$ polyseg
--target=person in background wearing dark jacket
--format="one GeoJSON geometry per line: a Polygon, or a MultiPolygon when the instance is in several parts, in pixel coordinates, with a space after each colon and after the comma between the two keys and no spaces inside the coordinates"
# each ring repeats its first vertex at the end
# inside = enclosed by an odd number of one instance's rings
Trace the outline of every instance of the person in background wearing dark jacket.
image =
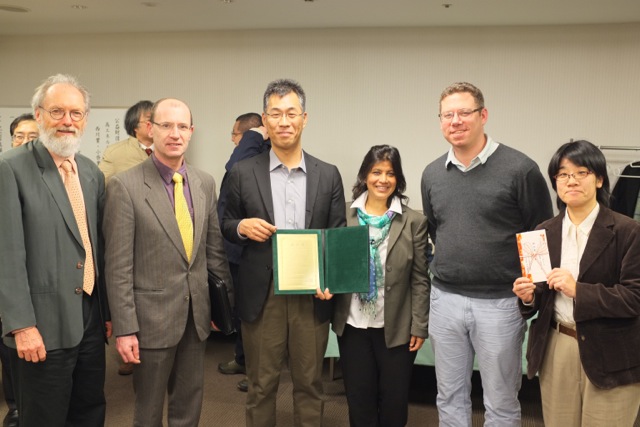
{"type": "MultiPolygon", "coordinates": [[[[250,158],[271,148],[266,129],[263,125],[261,116],[256,113],[246,113],[237,117],[231,133],[231,139],[235,146],[229,160],[225,166],[225,173],[220,188],[220,195],[218,201],[218,219],[222,221],[226,204],[226,198],[228,191],[228,184],[227,177],[234,164],[241,160],[250,158]]],[[[241,329],[241,322],[236,308],[234,305],[234,314],[235,328],[237,332],[236,338],[234,359],[228,362],[218,364],[218,371],[224,374],[246,374],[244,352],[241,329]]],[[[243,246],[232,243],[225,239],[224,243],[234,286],[237,281],[239,264],[243,246]]],[[[237,388],[244,392],[248,392],[248,382],[246,377],[237,383],[237,388]]]]}
{"type": "Polygon", "coordinates": [[[409,390],[413,365],[417,354],[427,336],[430,284],[427,272],[426,232],[427,218],[406,206],[407,197],[403,194],[406,184],[398,149],[387,145],[379,145],[371,148],[363,160],[353,190],[353,202],[347,213],[347,225],[369,225],[371,274],[368,293],[358,294],[340,294],[335,296],[336,302],[331,326],[338,336],[343,375],[349,409],[349,417],[351,427],[402,426],[407,424],[409,390]]]}
{"type": "Polygon", "coordinates": [[[585,140],[563,144],[552,158],[547,172],[558,197],[559,215],[539,225],[538,229],[546,231],[552,269],[545,282],[535,284],[525,277],[515,279],[513,290],[520,300],[520,311],[526,319],[538,315],[530,330],[527,354],[529,379],[539,372],[544,422],[547,427],[610,426],[633,426],[640,407],[640,224],[609,209],[609,183],[605,157],[597,147],[585,140]]]}

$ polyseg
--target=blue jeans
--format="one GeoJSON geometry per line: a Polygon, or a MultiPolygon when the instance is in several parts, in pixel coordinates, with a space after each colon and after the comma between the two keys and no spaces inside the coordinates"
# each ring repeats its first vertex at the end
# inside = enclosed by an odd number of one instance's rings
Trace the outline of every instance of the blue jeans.
{"type": "Polygon", "coordinates": [[[472,403],[470,396],[474,353],[477,357],[484,392],[485,426],[520,426],[521,412],[518,396],[522,378],[522,345],[526,324],[519,312],[516,297],[493,299],[472,298],[444,291],[432,285],[429,331],[430,340],[434,351],[438,393],[437,398],[440,426],[471,426],[472,403]]]}

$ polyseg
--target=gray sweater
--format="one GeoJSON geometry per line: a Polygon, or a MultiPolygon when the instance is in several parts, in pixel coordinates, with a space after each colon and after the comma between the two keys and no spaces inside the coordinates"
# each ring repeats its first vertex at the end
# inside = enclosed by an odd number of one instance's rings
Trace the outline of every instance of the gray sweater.
{"type": "Polygon", "coordinates": [[[519,232],[533,230],[537,224],[552,217],[552,204],[547,185],[536,163],[519,151],[500,144],[496,151],[490,155],[486,162],[466,172],[462,172],[454,165],[450,164],[445,168],[446,154],[428,165],[423,172],[421,186],[424,212],[429,222],[429,233],[435,245],[435,255],[430,267],[433,277],[433,285],[446,291],[476,298],[501,298],[514,296],[511,290],[514,279],[522,275],[520,267],[515,234],[519,232]]]}

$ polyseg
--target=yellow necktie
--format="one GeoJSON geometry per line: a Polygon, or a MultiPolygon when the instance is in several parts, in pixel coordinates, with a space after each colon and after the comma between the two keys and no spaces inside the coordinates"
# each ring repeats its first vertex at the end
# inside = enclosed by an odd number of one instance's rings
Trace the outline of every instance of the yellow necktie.
{"type": "Polygon", "coordinates": [[[183,184],[183,176],[177,172],[173,175],[172,179],[174,183],[174,191],[175,213],[177,222],[189,262],[191,259],[193,247],[193,225],[187,202],[184,195],[183,184]]]}
{"type": "Polygon", "coordinates": [[[94,288],[95,274],[91,242],[89,237],[85,207],[84,201],[79,180],[77,174],[73,171],[72,166],[69,160],[64,160],[60,167],[64,170],[65,179],[64,183],[72,208],[81,237],[85,253],[83,284],[83,290],[90,296],[94,288]]]}

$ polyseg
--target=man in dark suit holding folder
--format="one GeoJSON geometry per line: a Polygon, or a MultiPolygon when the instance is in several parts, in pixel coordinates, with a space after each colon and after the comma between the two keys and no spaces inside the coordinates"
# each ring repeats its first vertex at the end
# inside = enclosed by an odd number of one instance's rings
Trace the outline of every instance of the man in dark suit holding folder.
{"type": "Polygon", "coordinates": [[[275,80],[268,85],[263,98],[263,120],[272,143],[272,150],[240,162],[233,167],[228,178],[229,189],[223,223],[223,234],[229,241],[246,245],[241,260],[235,292],[241,318],[249,386],[246,415],[246,426],[276,426],[276,396],[281,368],[287,354],[294,388],[294,425],[321,426],[323,408],[321,375],[323,358],[327,343],[331,305],[326,300],[330,294],[318,291],[316,295],[274,295],[271,235],[278,229],[319,229],[345,226],[345,202],[341,177],[336,167],[321,161],[302,151],[301,136],[307,121],[304,90],[296,82],[289,80],[275,80]]]}

